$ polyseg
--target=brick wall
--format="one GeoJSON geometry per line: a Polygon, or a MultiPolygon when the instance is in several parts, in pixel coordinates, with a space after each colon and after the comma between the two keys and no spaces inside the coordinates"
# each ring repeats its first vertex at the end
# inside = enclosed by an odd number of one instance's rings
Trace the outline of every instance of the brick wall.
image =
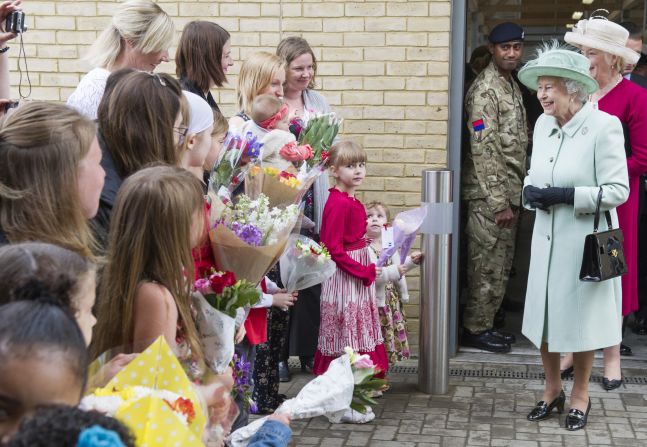
{"type": "MultiPolygon", "coordinates": [[[[420,173],[423,168],[445,166],[447,161],[448,74],[450,11],[450,1],[342,1],[276,0],[254,1],[221,0],[217,1],[177,1],[159,0],[160,5],[174,18],[179,34],[185,23],[198,18],[217,22],[232,34],[233,56],[236,62],[227,87],[213,92],[226,115],[232,115],[237,71],[241,63],[251,53],[260,49],[273,52],[282,37],[298,34],[309,41],[318,59],[318,86],[333,108],[344,117],[343,136],[360,141],[369,153],[368,177],[362,186],[361,197],[364,201],[381,200],[391,206],[393,212],[420,203],[420,173]]],[[[89,67],[80,59],[98,34],[109,22],[116,2],[74,0],[52,1],[26,1],[24,5],[28,18],[29,31],[23,36],[32,85],[32,99],[64,101],[89,67]]],[[[417,349],[418,311],[418,277],[416,272],[409,279],[412,295],[411,305],[407,305],[414,353],[417,349]]],[[[12,95],[17,98],[18,72],[16,68],[17,44],[12,42],[12,95]]],[[[174,72],[173,61],[161,66],[160,71],[174,72]]]]}

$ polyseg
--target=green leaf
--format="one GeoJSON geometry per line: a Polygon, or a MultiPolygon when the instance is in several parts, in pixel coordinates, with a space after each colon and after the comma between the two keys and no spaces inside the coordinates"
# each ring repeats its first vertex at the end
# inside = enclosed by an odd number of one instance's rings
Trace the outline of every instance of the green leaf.
{"type": "Polygon", "coordinates": [[[364,414],[367,412],[367,408],[364,405],[354,401],[352,401],[350,405],[350,408],[354,410],[360,412],[358,413],[364,414]]]}

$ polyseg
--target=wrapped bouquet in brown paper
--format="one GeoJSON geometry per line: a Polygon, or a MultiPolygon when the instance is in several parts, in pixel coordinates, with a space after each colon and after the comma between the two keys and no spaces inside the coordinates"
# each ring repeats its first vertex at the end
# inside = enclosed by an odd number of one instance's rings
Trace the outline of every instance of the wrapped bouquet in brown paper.
{"type": "Polygon", "coordinates": [[[300,210],[298,205],[292,204],[283,207],[271,206],[268,197],[261,193],[257,198],[253,199],[246,195],[239,196],[236,203],[230,202],[221,207],[221,213],[213,218],[214,224],[209,233],[216,264],[219,270],[233,272],[237,278],[245,279],[254,284],[258,283],[278,260],[283,252],[289,236],[299,220],[300,210]]]}
{"type": "Polygon", "coordinates": [[[263,194],[268,197],[270,206],[285,206],[299,202],[305,194],[316,178],[316,175],[307,175],[300,176],[296,168],[291,167],[283,171],[268,166],[264,167],[254,166],[247,171],[244,182],[246,195],[254,199],[263,194]]]}

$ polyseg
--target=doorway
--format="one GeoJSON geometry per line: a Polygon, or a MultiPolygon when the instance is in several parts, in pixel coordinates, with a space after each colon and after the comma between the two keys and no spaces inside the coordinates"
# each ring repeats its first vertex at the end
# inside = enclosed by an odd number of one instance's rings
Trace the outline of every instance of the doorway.
{"type": "MultiPolygon", "coordinates": [[[[467,62],[473,50],[487,42],[486,38],[490,30],[501,22],[510,21],[520,24],[525,30],[524,62],[532,58],[536,48],[543,42],[555,39],[562,41],[565,33],[580,19],[589,18],[596,9],[609,10],[608,18],[614,22],[630,21],[647,30],[647,14],[645,0],[544,0],[540,2],[533,0],[462,0],[453,2],[452,25],[453,42],[450,84],[450,118],[449,167],[455,171],[455,203],[458,205],[460,194],[461,135],[464,125],[463,112],[464,78],[467,62]]],[[[470,348],[461,348],[459,341],[459,307],[461,292],[464,286],[459,271],[464,261],[459,248],[463,236],[460,232],[460,206],[456,206],[455,217],[453,259],[452,324],[450,351],[469,361],[487,361],[509,363],[539,363],[539,352],[520,332],[530,251],[530,240],[534,218],[533,213],[527,213],[520,219],[514,265],[514,273],[509,281],[507,295],[516,310],[507,310],[504,329],[515,334],[518,340],[509,354],[492,354],[470,348]]],[[[628,328],[624,342],[633,348],[634,357],[623,357],[623,367],[642,366],[647,359],[647,336],[637,336],[628,328]]]]}

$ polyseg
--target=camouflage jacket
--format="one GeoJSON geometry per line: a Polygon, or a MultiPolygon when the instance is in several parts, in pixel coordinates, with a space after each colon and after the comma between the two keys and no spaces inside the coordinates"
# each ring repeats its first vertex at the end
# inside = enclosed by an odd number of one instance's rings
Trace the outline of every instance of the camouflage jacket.
{"type": "Polygon", "coordinates": [[[521,193],[526,167],[526,153],[528,141],[526,112],[522,100],[521,90],[515,81],[509,81],[499,74],[493,60],[476,78],[466,94],[465,107],[470,135],[470,147],[466,154],[462,168],[462,195],[464,200],[485,199],[493,213],[501,212],[509,206],[519,206],[521,201],[521,193]]]}

